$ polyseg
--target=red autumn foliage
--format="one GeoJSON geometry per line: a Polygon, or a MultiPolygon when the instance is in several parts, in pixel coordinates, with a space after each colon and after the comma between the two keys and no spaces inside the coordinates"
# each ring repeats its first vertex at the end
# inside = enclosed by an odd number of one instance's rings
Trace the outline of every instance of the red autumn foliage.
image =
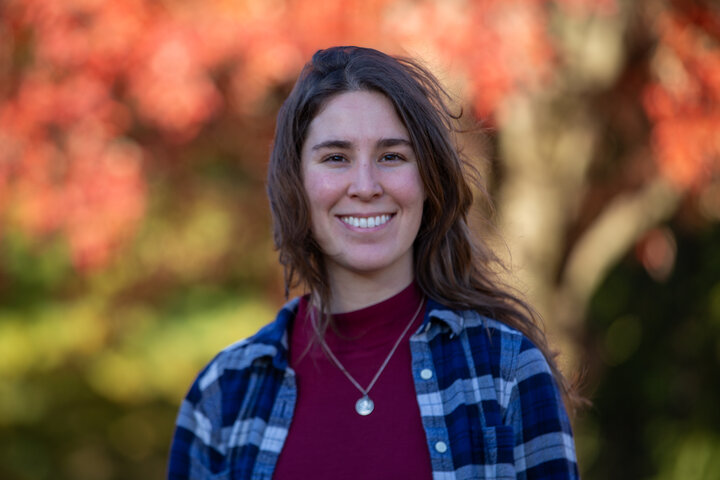
{"type": "Polygon", "coordinates": [[[399,27],[406,41],[421,38],[433,45],[462,76],[468,79],[466,87],[476,109],[483,117],[491,115],[507,95],[519,90],[534,90],[547,82],[552,74],[554,52],[547,30],[547,10],[542,2],[522,0],[501,1],[489,0],[470,3],[466,11],[449,8],[441,2],[431,2],[420,4],[411,21],[399,27]]]}
{"type": "Polygon", "coordinates": [[[654,80],[646,87],[644,103],[647,113],[653,124],[652,145],[661,171],[680,188],[697,188],[708,182],[720,168],[720,18],[712,14],[710,8],[697,3],[678,3],[676,7],[665,11],[658,17],[656,27],[659,38],[659,45],[654,60],[654,80]]]}

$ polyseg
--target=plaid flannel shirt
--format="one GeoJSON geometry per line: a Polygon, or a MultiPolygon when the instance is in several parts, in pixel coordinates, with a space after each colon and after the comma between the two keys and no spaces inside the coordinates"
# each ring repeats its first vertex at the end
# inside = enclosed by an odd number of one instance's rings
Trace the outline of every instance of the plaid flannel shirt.
{"type": "MultiPolygon", "coordinates": [[[[434,479],[578,479],[574,443],[568,418],[555,382],[543,354],[522,333],[472,311],[453,311],[429,299],[423,324],[411,338],[412,371],[434,479]]],[[[294,299],[283,307],[275,320],[252,337],[225,348],[199,375],[181,405],[171,449],[168,472],[168,479],[216,480],[271,479],[291,423],[297,396],[294,371],[288,365],[288,326],[294,317],[299,299],[294,299]]]]}

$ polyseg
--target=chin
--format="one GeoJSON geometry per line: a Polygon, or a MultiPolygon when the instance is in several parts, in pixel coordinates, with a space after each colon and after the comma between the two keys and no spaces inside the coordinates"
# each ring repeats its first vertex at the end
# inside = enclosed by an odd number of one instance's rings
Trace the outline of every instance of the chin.
{"type": "Polygon", "coordinates": [[[404,258],[398,258],[396,257],[390,258],[369,254],[359,255],[351,259],[347,259],[343,262],[338,262],[337,265],[340,269],[346,270],[358,275],[382,275],[386,274],[396,276],[401,276],[408,271],[412,271],[412,261],[411,256],[409,262],[404,258]]]}

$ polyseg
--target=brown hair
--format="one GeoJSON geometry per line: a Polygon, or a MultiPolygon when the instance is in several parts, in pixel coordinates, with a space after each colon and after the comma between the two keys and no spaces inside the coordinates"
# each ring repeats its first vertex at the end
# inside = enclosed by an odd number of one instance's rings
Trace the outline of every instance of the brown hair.
{"type": "Polygon", "coordinates": [[[331,97],[349,91],[367,90],[381,93],[391,101],[409,133],[426,195],[421,226],[414,244],[414,276],[422,291],[429,297],[451,308],[475,310],[521,331],[543,352],[567,400],[574,400],[572,391],[557,368],[534,311],[500,281],[494,268],[503,266],[488,247],[471,235],[467,220],[473,201],[472,185],[489,201],[472,168],[462,158],[454,138],[460,114],[454,115],[448,106],[450,97],[433,74],[413,59],[390,56],[376,50],[357,47],[334,47],[316,52],[303,69],[293,89],[279,111],[268,176],[268,191],[273,219],[274,239],[285,274],[286,297],[290,288],[303,285],[312,292],[322,305],[329,304],[330,288],[322,251],[312,235],[310,214],[301,171],[301,151],[311,122],[331,97]]]}

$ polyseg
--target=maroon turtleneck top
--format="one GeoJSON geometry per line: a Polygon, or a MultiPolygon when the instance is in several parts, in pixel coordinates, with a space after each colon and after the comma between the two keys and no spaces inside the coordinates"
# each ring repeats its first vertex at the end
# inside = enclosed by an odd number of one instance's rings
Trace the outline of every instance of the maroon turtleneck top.
{"type": "MultiPolygon", "coordinates": [[[[309,317],[309,301],[305,296],[300,302],[290,336],[290,365],[295,370],[298,390],[297,404],[287,438],[276,467],[273,479],[397,479],[401,478],[430,479],[432,475],[426,438],[422,425],[411,372],[411,357],[408,338],[418,329],[424,315],[424,305],[369,394],[375,405],[374,411],[368,416],[360,416],[355,410],[355,404],[362,394],[323,351],[316,339],[309,317]]],[[[401,292],[382,302],[356,311],[332,315],[337,329],[328,328],[324,338],[334,354],[361,386],[367,387],[420,304],[423,295],[413,282],[401,292]]]]}

